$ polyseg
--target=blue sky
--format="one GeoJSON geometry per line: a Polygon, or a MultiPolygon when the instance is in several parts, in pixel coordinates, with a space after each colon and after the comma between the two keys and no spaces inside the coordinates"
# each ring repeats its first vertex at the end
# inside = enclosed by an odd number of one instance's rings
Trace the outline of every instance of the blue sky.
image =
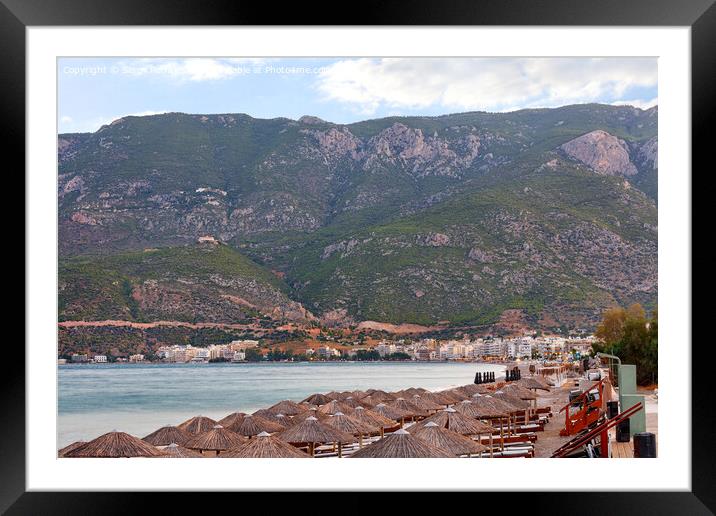
{"type": "Polygon", "coordinates": [[[145,115],[176,111],[190,113],[245,113],[258,118],[316,116],[332,122],[343,123],[394,115],[436,115],[468,111],[510,111],[518,109],[592,102],[633,105],[644,109],[657,103],[657,58],[279,58],[63,58],[58,61],[58,121],[60,133],[96,131],[102,125],[126,115],[145,115]]]}

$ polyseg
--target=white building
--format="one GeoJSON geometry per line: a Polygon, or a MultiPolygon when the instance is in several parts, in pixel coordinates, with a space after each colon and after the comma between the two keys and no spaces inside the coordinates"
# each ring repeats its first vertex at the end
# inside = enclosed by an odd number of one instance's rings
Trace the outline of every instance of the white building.
{"type": "Polygon", "coordinates": [[[93,358],[93,362],[98,363],[107,363],[107,356],[105,355],[95,355],[93,358]]]}

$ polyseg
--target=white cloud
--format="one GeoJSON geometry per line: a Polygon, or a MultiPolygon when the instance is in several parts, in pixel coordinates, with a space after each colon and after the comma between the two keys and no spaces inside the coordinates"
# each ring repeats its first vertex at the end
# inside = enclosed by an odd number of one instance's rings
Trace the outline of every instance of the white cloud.
{"type": "Polygon", "coordinates": [[[632,88],[651,88],[657,85],[657,67],[655,58],[395,58],[373,59],[343,59],[329,66],[319,76],[318,88],[327,99],[347,103],[360,112],[373,113],[381,106],[392,108],[424,108],[435,105],[449,109],[503,111],[517,107],[551,107],[565,104],[618,99],[632,88]]]}
{"type": "Polygon", "coordinates": [[[152,75],[169,77],[175,79],[197,82],[202,81],[215,81],[252,73],[254,68],[267,61],[263,58],[197,58],[165,59],[145,58],[143,59],[135,59],[121,62],[117,67],[117,72],[122,75],[137,76],[145,76],[152,75]]]}
{"type": "Polygon", "coordinates": [[[648,100],[641,100],[637,99],[631,100],[623,100],[612,102],[612,105],[619,106],[632,106],[641,109],[648,109],[657,105],[658,105],[658,97],[648,100]]]}
{"type": "Polygon", "coordinates": [[[78,132],[94,132],[104,125],[107,125],[120,118],[128,116],[147,116],[163,114],[170,111],[164,111],[146,110],[139,112],[127,113],[122,115],[104,116],[100,116],[90,119],[77,121],[69,117],[64,116],[60,118],[60,126],[59,133],[78,132]]]}

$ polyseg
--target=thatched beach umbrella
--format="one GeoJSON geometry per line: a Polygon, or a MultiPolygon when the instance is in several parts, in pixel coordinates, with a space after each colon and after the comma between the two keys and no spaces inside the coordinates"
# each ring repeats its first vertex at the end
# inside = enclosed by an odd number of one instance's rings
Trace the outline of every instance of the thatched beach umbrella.
{"type": "Polygon", "coordinates": [[[420,395],[421,399],[430,401],[435,403],[441,405],[441,408],[444,408],[456,402],[452,397],[445,395],[441,393],[425,392],[420,395]]]}
{"type": "Polygon", "coordinates": [[[217,455],[221,452],[238,446],[245,441],[240,435],[217,424],[210,430],[193,438],[186,442],[184,446],[189,449],[198,450],[199,452],[212,451],[217,455]]]}
{"type": "Polygon", "coordinates": [[[362,406],[360,401],[354,397],[353,396],[349,396],[344,399],[340,402],[354,410],[357,406],[362,406]]]}
{"type": "Polygon", "coordinates": [[[539,376],[532,377],[528,377],[522,378],[515,383],[525,388],[535,390],[544,390],[549,392],[551,390],[549,384],[544,380],[539,380],[543,377],[539,376]]]}
{"type": "Polygon", "coordinates": [[[478,419],[496,419],[508,417],[510,410],[502,403],[497,403],[498,400],[488,395],[482,395],[478,393],[474,395],[470,399],[455,405],[457,411],[478,419]],[[469,404],[465,403],[469,400],[469,404]]]}
{"type": "Polygon", "coordinates": [[[273,421],[271,421],[260,416],[247,415],[240,424],[232,428],[234,432],[242,436],[251,437],[263,432],[272,433],[279,432],[285,430],[285,427],[273,421]]]}
{"type": "MultiPolygon", "coordinates": [[[[261,409],[254,412],[252,416],[258,416],[270,421],[277,423],[284,428],[286,428],[292,425],[292,419],[284,414],[280,413],[274,413],[269,411],[265,409],[261,409]]],[[[308,412],[308,411],[301,413],[304,414],[308,412]]]]}
{"type": "Polygon", "coordinates": [[[291,427],[299,422],[309,418],[310,417],[314,417],[319,420],[322,420],[330,416],[325,413],[317,411],[319,410],[315,408],[306,411],[293,417],[291,420],[292,424],[291,427]]]}
{"type": "Polygon", "coordinates": [[[197,435],[209,431],[218,423],[212,419],[204,416],[196,416],[178,425],[178,428],[193,435],[197,435]]]}
{"type": "MultiPolygon", "coordinates": [[[[492,403],[495,408],[507,414],[506,420],[507,424],[508,436],[511,435],[512,427],[511,422],[513,415],[516,417],[516,413],[522,410],[511,402],[500,397],[496,397],[493,392],[492,394],[476,395],[481,397],[492,403]]],[[[503,433],[504,431],[502,417],[499,421],[500,425],[500,434],[502,446],[504,447],[503,433]]],[[[516,401],[523,403],[520,399],[516,401]]]]}
{"type": "Polygon", "coordinates": [[[499,390],[503,392],[527,401],[537,400],[538,396],[533,392],[526,388],[515,383],[511,383],[504,386],[499,390]]]}
{"type": "Polygon", "coordinates": [[[530,408],[530,403],[521,399],[518,397],[507,393],[501,390],[497,390],[491,395],[495,398],[503,401],[514,407],[514,411],[517,412],[526,410],[530,408]]]}
{"type": "Polygon", "coordinates": [[[241,424],[240,423],[247,414],[242,412],[234,412],[219,420],[217,423],[221,425],[226,428],[231,428],[231,426],[237,423],[241,424]]]}
{"type": "Polygon", "coordinates": [[[161,449],[163,458],[202,458],[204,457],[201,453],[191,449],[186,448],[175,443],[171,443],[161,449]]]}
{"type": "Polygon", "coordinates": [[[220,458],[310,458],[310,455],[282,440],[265,432],[257,434],[255,438],[248,441],[236,448],[221,454],[220,458]]]}
{"type": "Polygon", "coordinates": [[[360,406],[353,411],[355,412],[350,416],[370,426],[375,427],[379,429],[381,438],[383,437],[385,429],[390,429],[398,426],[398,423],[373,411],[360,406]]]}
{"type": "Polygon", "coordinates": [[[456,456],[465,455],[469,457],[474,454],[480,454],[489,448],[469,438],[450,430],[440,427],[436,422],[429,422],[411,434],[427,442],[433,446],[456,456]]]}
{"type": "Polygon", "coordinates": [[[58,457],[65,457],[65,454],[76,449],[77,448],[87,443],[85,442],[87,441],[76,441],[58,450],[58,457]]]}
{"type": "Polygon", "coordinates": [[[316,443],[333,443],[338,444],[338,448],[339,458],[342,454],[342,444],[347,444],[355,441],[353,436],[336,429],[330,427],[320,422],[314,417],[310,417],[277,434],[277,437],[292,444],[307,444],[309,449],[309,453],[312,457],[315,452],[315,447],[316,443]]]}
{"type": "Polygon", "coordinates": [[[332,399],[325,395],[320,393],[315,393],[302,400],[313,405],[320,406],[330,402],[332,399]]]}
{"type": "Polygon", "coordinates": [[[461,400],[466,399],[473,395],[472,394],[472,393],[467,390],[462,386],[460,386],[449,390],[448,392],[458,399],[458,401],[463,401],[461,400]]]}
{"type": "Polygon", "coordinates": [[[371,409],[378,414],[382,416],[395,421],[399,423],[402,428],[405,419],[411,416],[409,412],[398,408],[389,406],[384,403],[380,403],[371,409]]]}
{"type": "Polygon", "coordinates": [[[367,395],[359,400],[360,404],[365,408],[371,408],[377,405],[383,401],[377,398],[373,398],[371,395],[367,395]]]}
{"type": "Polygon", "coordinates": [[[341,401],[333,400],[328,403],[319,407],[317,410],[319,413],[332,415],[338,412],[349,413],[353,412],[353,408],[346,404],[341,401]]]}
{"type": "Polygon", "coordinates": [[[424,398],[423,395],[415,394],[410,401],[413,405],[424,411],[428,413],[435,412],[442,409],[443,405],[433,401],[427,397],[424,398]]]}
{"type": "Polygon", "coordinates": [[[449,407],[449,408],[442,410],[409,428],[411,433],[421,428],[430,422],[434,422],[440,427],[449,429],[462,435],[478,435],[491,432],[492,428],[491,426],[466,416],[449,407]]]}
{"type": "Polygon", "coordinates": [[[525,413],[525,422],[529,421],[533,408],[536,412],[537,406],[537,401],[538,397],[536,393],[516,383],[511,383],[499,389],[503,392],[520,399],[529,403],[530,407],[525,413]]]}
{"type": "Polygon", "coordinates": [[[338,411],[336,414],[323,420],[323,423],[328,426],[352,435],[359,438],[359,449],[363,446],[362,440],[364,435],[368,435],[379,432],[379,428],[374,425],[370,425],[362,421],[353,418],[338,411]]]}
{"type": "Polygon", "coordinates": [[[192,436],[192,435],[175,426],[167,425],[151,433],[143,438],[142,440],[154,446],[166,446],[175,443],[179,445],[184,445],[192,436]]]}
{"type": "Polygon", "coordinates": [[[447,401],[447,404],[453,404],[463,400],[465,396],[461,396],[456,394],[450,390],[445,390],[443,391],[439,391],[433,394],[440,396],[443,400],[447,401]]]}
{"type": "Polygon", "coordinates": [[[389,407],[404,411],[414,420],[419,417],[423,417],[428,415],[428,411],[417,406],[407,401],[403,398],[399,398],[387,404],[388,408],[389,407]]]}
{"type": "Polygon", "coordinates": [[[277,403],[266,409],[267,410],[276,414],[280,413],[289,416],[294,416],[303,412],[309,408],[289,400],[284,400],[277,403]]]}
{"type": "Polygon", "coordinates": [[[373,400],[379,400],[382,402],[387,402],[392,401],[397,397],[392,394],[382,390],[369,390],[367,391],[370,395],[373,400]]]}
{"type": "Polygon", "coordinates": [[[124,432],[118,432],[114,431],[102,435],[70,451],[65,453],[65,457],[82,457],[105,458],[130,457],[160,457],[162,454],[158,449],[136,437],[130,435],[124,432]]]}
{"type": "Polygon", "coordinates": [[[444,458],[452,456],[442,449],[437,448],[418,438],[412,435],[402,428],[379,440],[355,452],[350,458],[444,458]]]}

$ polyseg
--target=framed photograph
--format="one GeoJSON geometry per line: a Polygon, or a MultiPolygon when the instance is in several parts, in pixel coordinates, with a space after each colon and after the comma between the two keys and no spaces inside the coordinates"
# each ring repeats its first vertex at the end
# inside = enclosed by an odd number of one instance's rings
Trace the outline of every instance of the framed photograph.
{"type": "Polygon", "coordinates": [[[561,2],[434,6],[366,6],[348,26],[318,25],[309,11],[289,6],[279,17],[258,5],[234,15],[235,7],[64,1],[2,1],[4,140],[26,169],[26,353],[7,353],[12,365],[3,376],[5,421],[0,442],[0,510],[9,514],[85,512],[103,514],[137,510],[136,491],[478,491],[504,501],[504,491],[515,491],[556,513],[601,512],[606,499],[613,512],[709,514],[714,508],[713,419],[705,360],[692,361],[691,270],[692,163],[709,148],[706,135],[713,119],[715,9],[710,1],[605,3],[576,5],[561,2]]]}

